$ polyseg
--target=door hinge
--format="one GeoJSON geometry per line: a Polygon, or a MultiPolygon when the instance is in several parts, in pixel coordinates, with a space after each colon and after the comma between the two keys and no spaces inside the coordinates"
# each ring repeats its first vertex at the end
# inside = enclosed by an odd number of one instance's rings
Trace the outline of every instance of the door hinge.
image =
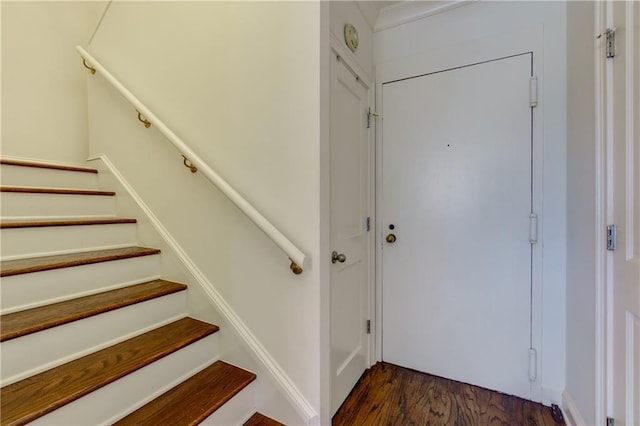
{"type": "Polygon", "coordinates": [[[538,218],[536,213],[531,213],[529,216],[529,240],[530,244],[536,244],[538,240],[538,218]]]}
{"type": "Polygon", "coordinates": [[[608,225],[607,228],[606,234],[606,238],[607,250],[612,251],[616,250],[616,225],[608,225]]]}
{"type": "Polygon", "coordinates": [[[536,349],[530,347],[529,352],[529,379],[532,383],[536,380],[537,376],[537,353],[536,349]]]}
{"type": "Polygon", "coordinates": [[[615,426],[615,419],[610,417],[607,417],[606,420],[606,426],[615,426]]]}
{"type": "Polygon", "coordinates": [[[369,334],[371,333],[371,320],[367,320],[366,323],[366,333],[369,334]]]}
{"type": "Polygon", "coordinates": [[[529,82],[529,93],[530,107],[533,108],[537,107],[538,101],[538,80],[536,76],[531,76],[529,82]]]}
{"type": "Polygon", "coordinates": [[[372,111],[371,112],[371,107],[368,108],[367,117],[367,124],[366,128],[370,128],[371,126],[371,121],[372,117],[378,117],[381,115],[372,111]]]}
{"type": "Polygon", "coordinates": [[[605,38],[605,54],[606,58],[615,58],[615,38],[616,28],[607,28],[605,32],[601,34],[596,38],[600,39],[603,35],[605,38]]]}
{"type": "Polygon", "coordinates": [[[372,218],[368,217],[366,219],[366,231],[369,232],[370,232],[371,228],[371,219],[372,218]]]}

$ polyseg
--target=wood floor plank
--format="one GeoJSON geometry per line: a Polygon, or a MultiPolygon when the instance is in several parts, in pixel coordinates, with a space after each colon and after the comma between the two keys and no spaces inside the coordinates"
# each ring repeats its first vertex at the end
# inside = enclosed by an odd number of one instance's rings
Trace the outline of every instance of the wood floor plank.
{"type": "Polygon", "coordinates": [[[337,426],[421,425],[499,425],[556,426],[549,407],[512,396],[455,381],[434,376],[385,363],[378,363],[364,373],[360,380],[333,418],[332,424],[337,426]]]}
{"type": "Polygon", "coordinates": [[[0,262],[0,277],[50,270],[116,260],[158,254],[160,250],[151,248],[141,247],[127,247],[115,249],[97,250],[78,253],[49,256],[0,262]]]}
{"type": "Polygon", "coordinates": [[[284,426],[283,424],[277,421],[265,416],[260,413],[256,413],[246,422],[245,422],[243,426],[284,426]]]}
{"type": "Polygon", "coordinates": [[[227,401],[239,392],[256,378],[255,374],[249,372],[221,361],[219,361],[195,375],[114,424],[119,426],[132,425],[147,425],[152,426],[166,424],[167,419],[171,419],[171,424],[183,426],[199,424],[227,401]]]}
{"type": "Polygon", "coordinates": [[[106,218],[102,219],[91,219],[69,220],[58,220],[36,221],[28,221],[6,222],[0,223],[0,229],[26,228],[45,227],[81,226],[98,225],[123,224],[128,224],[137,223],[137,220],[133,218],[106,218]]]}
{"type": "Polygon", "coordinates": [[[189,318],[185,318],[113,346],[2,388],[0,392],[0,420],[2,424],[9,426],[25,424],[114,381],[217,331],[219,327],[189,318]]]}
{"type": "Polygon", "coordinates": [[[5,341],[103,313],[187,289],[187,285],[161,280],[155,280],[149,282],[53,304],[0,316],[0,342],[5,341]]]}
{"type": "Polygon", "coordinates": [[[21,166],[24,167],[41,168],[58,170],[79,172],[97,174],[98,170],[90,168],[75,166],[62,165],[40,162],[29,161],[21,160],[15,160],[0,158],[0,164],[5,165],[21,166]]]}
{"type": "Polygon", "coordinates": [[[115,196],[115,192],[111,191],[94,190],[62,188],[25,187],[7,186],[0,186],[0,192],[21,193],[55,194],[66,195],[76,195],[99,196],[115,196]]]}

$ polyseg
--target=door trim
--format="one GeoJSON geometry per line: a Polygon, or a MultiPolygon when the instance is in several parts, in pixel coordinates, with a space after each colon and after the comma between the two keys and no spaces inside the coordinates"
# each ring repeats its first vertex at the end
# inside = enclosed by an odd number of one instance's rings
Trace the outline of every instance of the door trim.
{"type": "MultiPolygon", "coordinates": [[[[376,362],[375,351],[375,341],[374,337],[376,320],[375,299],[375,262],[376,258],[375,253],[375,189],[375,148],[373,148],[375,141],[376,126],[373,120],[372,125],[368,137],[368,142],[370,146],[368,162],[369,169],[368,210],[368,214],[371,218],[371,229],[369,233],[367,246],[368,252],[369,267],[367,273],[368,305],[368,315],[371,321],[372,327],[366,343],[367,347],[366,351],[367,355],[366,364],[368,368],[376,362]]],[[[374,105],[374,83],[369,75],[358,63],[353,57],[352,53],[347,51],[339,40],[331,33],[329,46],[330,55],[339,55],[341,60],[350,70],[354,74],[358,77],[360,82],[367,90],[368,102],[372,109],[374,105]]],[[[329,247],[333,247],[330,242],[329,247]]]]}
{"type": "MultiPolygon", "coordinates": [[[[439,71],[529,52],[533,53],[532,74],[539,78],[538,99],[538,106],[532,109],[533,127],[532,179],[533,191],[532,209],[539,216],[538,242],[532,248],[531,301],[531,345],[537,352],[536,366],[537,378],[531,385],[531,399],[535,401],[553,400],[556,395],[544,395],[542,385],[542,361],[544,357],[542,343],[543,310],[542,305],[542,286],[543,258],[542,254],[544,217],[543,204],[543,134],[544,88],[542,59],[543,55],[543,30],[541,26],[536,26],[530,29],[506,35],[494,36],[465,42],[443,49],[433,49],[420,54],[379,64],[376,69],[376,111],[382,111],[382,85],[392,81],[414,77],[439,71]]],[[[382,120],[378,120],[375,133],[375,249],[375,360],[382,361],[382,355],[382,259],[383,234],[378,230],[384,229],[381,222],[382,160],[382,120]]]]}
{"type": "MultiPolygon", "coordinates": [[[[607,138],[605,125],[608,107],[605,97],[605,63],[603,47],[595,41],[595,82],[594,86],[595,96],[595,144],[596,148],[595,157],[596,166],[595,245],[595,320],[595,416],[596,420],[605,425],[607,412],[609,388],[607,381],[607,306],[606,308],[609,263],[604,230],[606,226],[608,215],[606,209],[608,205],[606,186],[606,142],[607,138]]],[[[600,34],[606,27],[606,4],[602,2],[595,2],[595,33],[600,34]]]]}

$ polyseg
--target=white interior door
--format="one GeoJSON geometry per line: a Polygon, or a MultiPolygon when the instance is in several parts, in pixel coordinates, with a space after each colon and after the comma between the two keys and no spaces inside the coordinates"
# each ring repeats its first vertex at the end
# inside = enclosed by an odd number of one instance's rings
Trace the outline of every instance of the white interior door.
{"type": "Polygon", "coordinates": [[[527,398],[532,395],[529,374],[531,330],[532,252],[529,240],[532,203],[532,116],[529,92],[533,55],[529,53],[382,84],[383,129],[382,140],[382,245],[382,355],[384,361],[527,398]]]}
{"type": "Polygon", "coordinates": [[[608,162],[609,222],[617,227],[617,242],[615,251],[610,253],[609,264],[612,268],[610,275],[608,298],[613,302],[608,306],[609,330],[609,343],[610,405],[608,415],[615,418],[617,424],[640,425],[640,117],[640,4],[632,1],[623,2],[613,1],[609,5],[611,27],[616,27],[616,56],[611,59],[605,59],[608,84],[606,121],[608,152],[612,155],[608,162]]]}
{"type": "Polygon", "coordinates": [[[369,135],[366,126],[366,115],[368,104],[368,91],[358,79],[334,55],[331,67],[331,90],[330,95],[331,121],[330,146],[331,176],[330,190],[331,194],[331,247],[335,252],[331,267],[331,317],[331,363],[332,415],[336,412],[368,365],[369,341],[366,326],[368,317],[369,271],[369,234],[367,230],[367,221],[369,201],[369,135]]]}

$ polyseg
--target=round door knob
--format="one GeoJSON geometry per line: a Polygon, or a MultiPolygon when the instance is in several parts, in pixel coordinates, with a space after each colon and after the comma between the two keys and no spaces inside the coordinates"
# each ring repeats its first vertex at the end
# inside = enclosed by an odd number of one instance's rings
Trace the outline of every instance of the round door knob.
{"type": "Polygon", "coordinates": [[[334,264],[337,262],[343,263],[346,261],[346,257],[344,254],[340,253],[340,254],[333,250],[331,260],[334,264]]]}
{"type": "Polygon", "coordinates": [[[388,234],[385,239],[386,239],[387,242],[391,244],[395,242],[397,238],[396,237],[394,234],[388,234]]]}

